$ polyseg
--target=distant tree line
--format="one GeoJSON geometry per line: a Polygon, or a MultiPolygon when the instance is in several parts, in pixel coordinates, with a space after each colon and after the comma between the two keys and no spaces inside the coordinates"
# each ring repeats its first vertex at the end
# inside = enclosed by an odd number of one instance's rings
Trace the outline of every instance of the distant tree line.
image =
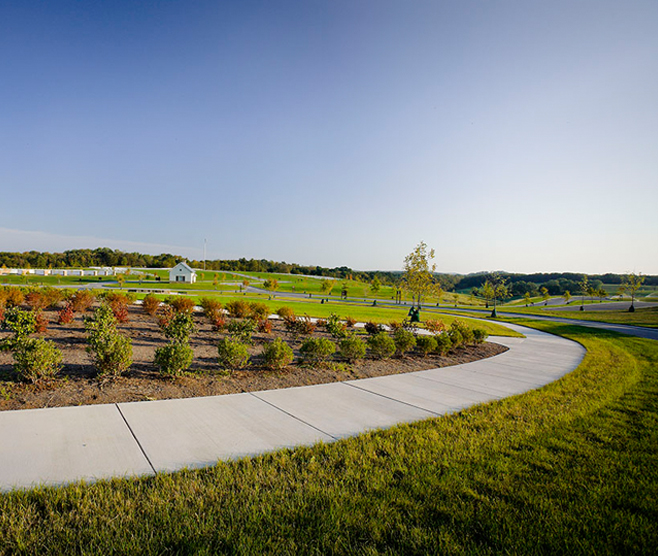
{"type": "MultiPolygon", "coordinates": [[[[203,268],[203,261],[191,260],[181,256],[165,253],[157,255],[142,254],[135,252],[130,253],[107,248],[69,250],[59,253],[31,251],[22,253],[14,252],[0,252],[0,267],[15,268],[75,268],[91,266],[169,268],[182,261],[188,262],[192,267],[203,268]]],[[[210,271],[257,272],[267,272],[332,277],[339,280],[351,279],[370,284],[376,277],[379,284],[395,286],[400,284],[403,275],[402,271],[358,271],[345,266],[330,268],[320,266],[271,261],[263,259],[251,259],[242,258],[234,260],[217,260],[205,261],[205,268],[210,271]]],[[[536,273],[532,274],[502,273],[507,282],[512,296],[523,296],[526,292],[536,296],[541,286],[545,287],[551,295],[560,295],[567,291],[578,291],[578,285],[583,275],[575,273],[536,273]]],[[[445,291],[471,291],[482,288],[489,274],[483,272],[467,275],[434,273],[435,282],[445,291]]],[[[602,284],[621,284],[624,275],[609,273],[601,275],[590,275],[589,279],[593,286],[598,287],[602,284]]],[[[644,284],[649,285],[658,285],[658,276],[646,276],[644,284]]]]}

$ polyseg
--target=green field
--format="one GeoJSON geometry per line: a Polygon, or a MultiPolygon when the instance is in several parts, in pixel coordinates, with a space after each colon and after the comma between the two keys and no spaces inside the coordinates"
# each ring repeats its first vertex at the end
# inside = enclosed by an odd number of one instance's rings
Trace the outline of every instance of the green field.
{"type": "MultiPolygon", "coordinates": [[[[536,308],[517,307],[513,308],[514,313],[557,317],[600,322],[615,324],[623,324],[648,327],[658,327],[658,307],[651,307],[636,309],[633,313],[626,310],[616,311],[579,311],[577,305],[573,311],[553,311],[536,308]]],[[[504,311],[510,312],[512,309],[500,308],[504,311]]]]}
{"type": "Polygon", "coordinates": [[[160,475],[150,478],[104,481],[0,495],[0,552],[7,554],[262,554],[653,554],[658,538],[658,343],[560,324],[531,322],[525,323],[581,342],[589,351],[578,369],[557,382],[526,394],[475,407],[451,415],[339,441],[220,464],[213,468],[160,475]]]}

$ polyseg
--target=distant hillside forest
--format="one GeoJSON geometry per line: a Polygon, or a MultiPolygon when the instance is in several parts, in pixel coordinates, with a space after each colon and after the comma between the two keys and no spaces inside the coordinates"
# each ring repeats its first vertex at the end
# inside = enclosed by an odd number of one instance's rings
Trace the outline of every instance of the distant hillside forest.
{"type": "MultiPolygon", "coordinates": [[[[193,267],[201,269],[204,265],[203,261],[191,260],[178,255],[166,254],[154,255],[124,252],[107,248],[68,250],[62,253],[53,253],[32,251],[23,253],[11,252],[0,252],[0,267],[15,268],[73,268],[97,266],[120,267],[169,268],[184,260],[193,267]]],[[[401,271],[358,271],[345,266],[330,268],[303,265],[272,261],[240,258],[236,260],[214,260],[205,262],[205,268],[210,271],[263,272],[286,273],[333,277],[337,279],[352,279],[368,282],[376,276],[382,284],[393,284],[399,281],[402,275],[401,271]]],[[[503,272],[508,281],[511,295],[523,295],[528,292],[534,295],[542,285],[546,287],[551,295],[559,295],[568,290],[573,293],[578,292],[578,282],[582,279],[583,274],[563,272],[559,273],[512,274],[503,272]]],[[[436,273],[435,278],[444,291],[471,291],[481,288],[487,278],[487,273],[482,272],[468,275],[436,273]]],[[[596,286],[602,284],[621,284],[623,275],[608,273],[601,275],[589,275],[590,284],[596,286]]],[[[652,286],[658,285],[658,276],[645,276],[645,285],[652,286]]]]}

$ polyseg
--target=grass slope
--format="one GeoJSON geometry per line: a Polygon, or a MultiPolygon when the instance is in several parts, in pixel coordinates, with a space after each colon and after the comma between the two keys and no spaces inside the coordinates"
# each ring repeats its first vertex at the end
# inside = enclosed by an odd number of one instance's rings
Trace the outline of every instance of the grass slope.
{"type": "Polygon", "coordinates": [[[574,311],[555,311],[527,308],[515,308],[513,309],[501,308],[500,312],[513,312],[523,314],[525,313],[545,316],[602,322],[616,324],[622,324],[658,328],[658,307],[646,307],[630,312],[626,310],[618,311],[579,311],[576,307],[574,311]]]}
{"type": "Polygon", "coordinates": [[[528,324],[581,341],[589,351],[577,371],[539,390],[444,417],[372,433],[334,443],[217,465],[213,468],[147,478],[10,493],[0,496],[0,551],[5,553],[46,554],[74,553],[209,554],[299,553],[304,554],[520,554],[652,554],[658,541],[658,343],[557,324],[528,324]]]}

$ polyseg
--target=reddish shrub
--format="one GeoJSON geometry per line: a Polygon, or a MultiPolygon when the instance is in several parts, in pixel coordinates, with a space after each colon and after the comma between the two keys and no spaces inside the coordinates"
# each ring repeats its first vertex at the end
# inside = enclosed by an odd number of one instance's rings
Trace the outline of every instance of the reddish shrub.
{"type": "Polygon", "coordinates": [[[402,323],[394,320],[395,321],[390,321],[388,324],[391,331],[394,332],[403,327],[402,323]]]}
{"type": "Polygon", "coordinates": [[[32,311],[40,311],[47,306],[47,301],[43,295],[38,291],[30,291],[25,297],[25,301],[32,311]]]}
{"type": "Polygon", "coordinates": [[[5,294],[6,304],[9,307],[16,307],[21,305],[24,301],[24,295],[22,291],[18,288],[14,287],[10,287],[5,290],[5,294]]]}
{"type": "Polygon", "coordinates": [[[35,333],[45,333],[47,330],[49,322],[45,316],[41,311],[37,311],[35,317],[35,333]]]}
{"type": "Polygon", "coordinates": [[[345,324],[347,328],[353,328],[357,321],[353,318],[354,317],[349,316],[345,317],[345,324]]]}
{"type": "Polygon", "coordinates": [[[156,315],[157,311],[160,306],[160,301],[156,296],[152,294],[148,294],[143,300],[142,308],[148,315],[152,316],[156,315]]]}
{"type": "Polygon", "coordinates": [[[320,319],[316,320],[316,327],[321,328],[326,328],[327,322],[327,321],[323,319],[320,319]]]}
{"type": "Polygon", "coordinates": [[[258,332],[267,334],[271,333],[272,329],[272,324],[269,320],[265,319],[261,319],[263,320],[258,321],[257,328],[258,332]]]}
{"type": "Polygon", "coordinates": [[[282,307],[281,307],[277,310],[277,314],[283,319],[290,318],[294,319],[295,318],[295,314],[293,309],[289,307],[285,306],[282,307]]]}
{"type": "Polygon", "coordinates": [[[167,299],[167,303],[171,306],[176,313],[192,314],[195,304],[194,298],[190,298],[181,296],[175,296],[167,299]]]}
{"type": "Polygon", "coordinates": [[[157,314],[158,316],[158,323],[159,327],[163,329],[168,327],[175,313],[172,307],[168,303],[160,306],[157,314]]]}
{"type": "Polygon", "coordinates": [[[378,324],[371,321],[365,324],[364,328],[366,332],[370,335],[374,335],[379,333],[382,330],[379,324],[378,324]]]}
{"type": "Polygon", "coordinates": [[[62,325],[63,324],[67,324],[73,321],[74,315],[73,309],[72,309],[71,305],[67,303],[65,307],[58,312],[58,324],[62,325]]]}
{"type": "Polygon", "coordinates": [[[227,303],[226,308],[230,316],[234,318],[245,318],[249,316],[250,312],[250,308],[248,302],[238,300],[234,300],[227,303]]]}
{"type": "Polygon", "coordinates": [[[215,330],[219,332],[223,331],[226,327],[227,326],[227,322],[225,316],[222,314],[218,314],[212,322],[213,328],[215,330]]]}
{"type": "Polygon", "coordinates": [[[446,326],[441,320],[425,319],[425,326],[427,330],[434,334],[437,334],[446,331],[446,326]]]}
{"type": "Polygon", "coordinates": [[[91,291],[87,290],[77,290],[73,295],[70,300],[71,307],[74,312],[84,312],[88,310],[93,303],[95,299],[95,295],[91,291]]]}
{"type": "Polygon", "coordinates": [[[129,315],[128,310],[126,305],[119,304],[110,305],[115,318],[119,323],[124,323],[129,321],[129,315]]]}

